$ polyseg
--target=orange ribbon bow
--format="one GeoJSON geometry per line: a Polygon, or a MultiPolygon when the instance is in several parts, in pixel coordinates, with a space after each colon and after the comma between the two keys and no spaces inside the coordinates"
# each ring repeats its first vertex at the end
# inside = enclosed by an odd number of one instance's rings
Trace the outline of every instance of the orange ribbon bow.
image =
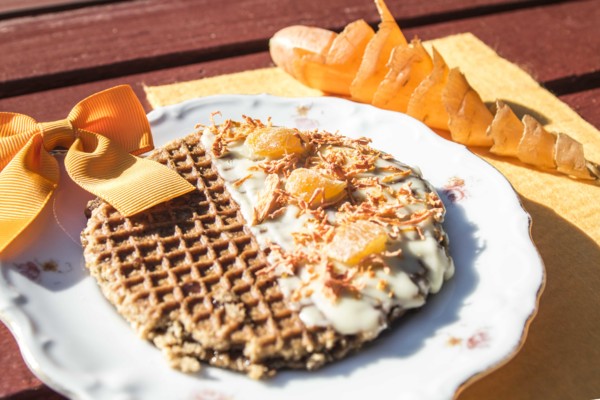
{"type": "Polygon", "coordinates": [[[174,171],[156,162],[134,156],[153,149],[150,127],[144,111],[130,86],[118,86],[93,95],[83,100],[73,108],[66,119],[47,123],[39,123],[29,116],[13,113],[0,113],[0,253],[38,216],[59,183],[59,163],[49,152],[59,147],[68,149],[64,160],[65,168],[73,181],[86,190],[108,202],[126,217],[191,191],[194,187],[174,171]]]}

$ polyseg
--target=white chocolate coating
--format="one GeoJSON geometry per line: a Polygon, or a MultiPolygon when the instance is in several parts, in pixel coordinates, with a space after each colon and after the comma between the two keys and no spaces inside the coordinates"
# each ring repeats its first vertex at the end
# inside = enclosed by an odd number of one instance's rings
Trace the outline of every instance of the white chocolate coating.
{"type": "MultiPolygon", "coordinates": [[[[454,265],[441,241],[448,242],[439,223],[431,217],[415,224],[420,232],[413,230],[403,230],[397,239],[387,239],[386,250],[391,253],[402,248],[401,256],[385,258],[390,270],[377,269],[372,275],[358,274],[353,281],[360,289],[360,296],[345,293],[335,300],[326,296],[320,280],[307,280],[308,272],[301,269],[293,276],[281,276],[278,280],[285,296],[289,296],[303,284],[311,289],[311,294],[294,303],[300,311],[299,316],[307,326],[331,326],[342,334],[362,334],[375,337],[386,325],[386,317],[395,307],[404,310],[422,306],[428,293],[438,293],[444,281],[454,274],[454,265]]],[[[257,204],[267,176],[263,171],[251,169],[266,159],[253,155],[250,149],[241,141],[228,144],[226,157],[215,157],[211,150],[215,137],[207,128],[202,135],[202,141],[233,199],[237,202],[246,221],[252,221],[254,209],[257,204]],[[239,185],[233,183],[247,177],[251,172],[252,176],[239,185]]],[[[294,251],[295,244],[292,233],[305,230],[311,222],[309,214],[299,214],[298,206],[288,205],[283,214],[250,227],[262,247],[268,247],[272,242],[278,245],[285,251],[294,251]]],[[[392,190],[407,187],[418,197],[434,190],[413,169],[408,176],[388,185],[392,190]]],[[[361,173],[359,177],[375,177],[379,179],[391,173],[381,169],[391,165],[407,169],[404,164],[379,158],[375,164],[376,168],[372,171],[361,173]]],[[[409,203],[402,204],[402,210],[411,213],[425,210],[428,206],[423,202],[409,203]]],[[[335,261],[335,267],[342,272],[354,267],[335,261]]],[[[358,199],[369,195],[359,188],[354,195],[358,199]]],[[[335,212],[328,211],[328,219],[335,220],[335,212]]]]}

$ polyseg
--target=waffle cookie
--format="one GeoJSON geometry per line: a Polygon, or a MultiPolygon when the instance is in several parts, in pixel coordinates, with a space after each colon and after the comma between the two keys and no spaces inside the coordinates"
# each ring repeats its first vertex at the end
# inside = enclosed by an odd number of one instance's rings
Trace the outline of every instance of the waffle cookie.
{"type": "Polygon", "coordinates": [[[107,298],[140,336],[160,348],[172,366],[186,372],[198,371],[201,362],[246,373],[253,378],[267,377],[284,368],[313,370],[349,354],[374,338],[408,309],[423,305],[428,294],[439,290],[443,281],[453,274],[453,265],[447,251],[447,238],[441,227],[445,209],[435,193],[416,171],[371,148],[365,140],[352,140],[323,132],[307,132],[273,127],[249,118],[240,123],[230,121],[208,127],[154,151],[148,157],[174,169],[199,189],[131,217],[123,217],[112,207],[98,198],[87,205],[88,225],[81,234],[86,265],[107,298]]]}

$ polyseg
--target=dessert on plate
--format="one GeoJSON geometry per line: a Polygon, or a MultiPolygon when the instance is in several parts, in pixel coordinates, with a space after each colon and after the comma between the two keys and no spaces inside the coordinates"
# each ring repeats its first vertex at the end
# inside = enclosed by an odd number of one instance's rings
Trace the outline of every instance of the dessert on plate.
{"type": "Polygon", "coordinates": [[[371,341],[406,311],[423,306],[429,294],[438,292],[455,270],[448,252],[448,239],[443,230],[444,206],[433,188],[422,178],[420,172],[369,146],[369,139],[352,139],[327,132],[290,129],[246,117],[241,122],[231,121],[199,127],[198,131],[152,152],[148,157],[172,168],[198,189],[131,217],[124,217],[106,202],[97,199],[88,204],[88,223],[82,235],[86,265],[106,296],[140,336],[160,348],[172,366],[188,373],[199,370],[201,362],[243,372],[256,379],[271,376],[278,370],[288,368],[312,370],[342,358],[371,341]]]}

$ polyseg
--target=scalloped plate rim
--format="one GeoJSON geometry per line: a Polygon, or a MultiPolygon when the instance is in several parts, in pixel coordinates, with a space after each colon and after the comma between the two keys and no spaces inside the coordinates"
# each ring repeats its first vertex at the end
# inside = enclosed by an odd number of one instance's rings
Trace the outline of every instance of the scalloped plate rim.
{"type": "MultiPolygon", "coordinates": [[[[31,318],[22,310],[13,304],[6,307],[0,308],[0,319],[7,327],[15,338],[26,364],[39,379],[58,392],[68,396],[78,396],[82,398],[87,398],[85,390],[73,387],[57,380],[53,371],[47,372],[42,365],[45,360],[43,351],[30,345],[35,341],[31,326],[23,327],[18,320],[22,318],[31,318]]],[[[495,171],[510,187],[522,211],[527,217],[530,244],[535,252],[541,269],[541,280],[535,294],[536,298],[535,305],[531,310],[521,330],[519,339],[508,353],[494,363],[479,371],[475,371],[466,379],[457,383],[452,397],[457,397],[469,384],[482,378],[508,363],[518,352],[525,342],[529,328],[538,311],[540,298],[546,283],[546,274],[544,264],[531,235],[532,220],[509,181],[493,166],[473,153],[466,147],[447,140],[437,135],[419,121],[414,120],[411,122],[422,125],[424,129],[429,131],[434,141],[438,141],[444,145],[456,146],[455,150],[465,151],[495,171]]],[[[235,101],[241,99],[255,99],[267,101],[298,102],[309,103],[330,102],[346,102],[376,112],[389,113],[411,119],[409,116],[391,111],[382,110],[370,105],[362,104],[343,99],[331,97],[311,97],[281,98],[267,94],[247,95],[215,95],[192,99],[176,104],[157,108],[148,113],[148,117],[152,125],[160,124],[162,117],[161,113],[176,110],[178,111],[190,106],[206,105],[217,100],[235,101]]],[[[0,292],[0,300],[8,300],[7,304],[11,304],[11,295],[0,292]]],[[[4,279],[4,274],[0,274],[0,279],[4,279]]],[[[179,132],[183,135],[190,132],[179,132]]],[[[18,293],[16,297],[22,296],[18,293]]]]}

